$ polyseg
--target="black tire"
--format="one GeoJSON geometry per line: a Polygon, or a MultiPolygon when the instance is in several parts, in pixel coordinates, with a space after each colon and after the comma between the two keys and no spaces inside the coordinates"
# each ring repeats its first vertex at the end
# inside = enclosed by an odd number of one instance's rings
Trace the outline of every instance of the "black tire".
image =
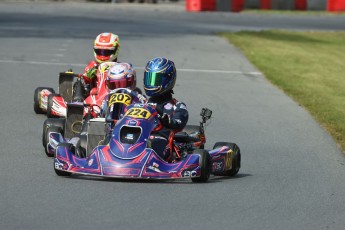
{"type": "Polygon", "coordinates": [[[47,136],[46,134],[48,127],[53,126],[61,128],[62,132],[62,135],[64,135],[65,121],[67,120],[64,118],[47,118],[44,123],[43,125],[42,140],[43,147],[46,147],[47,143],[47,136]]]}
{"type": "MultiPolygon", "coordinates": [[[[66,176],[64,177],[71,176],[72,174],[72,173],[64,171],[59,170],[55,168],[55,164],[53,161],[53,165],[55,173],[59,176],[66,176]]],[[[64,146],[69,148],[73,148],[74,146],[72,144],[68,143],[62,143],[57,146],[64,146]]],[[[54,157],[56,157],[55,155],[54,157]]]]}
{"type": "Polygon", "coordinates": [[[226,142],[216,142],[213,148],[214,149],[224,146],[228,146],[235,154],[235,156],[232,162],[232,168],[229,170],[225,172],[220,174],[216,174],[216,175],[227,176],[233,176],[237,175],[241,166],[241,155],[239,147],[234,143],[226,142]]]}
{"type": "Polygon", "coordinates": [[[75,82],[73,86],[73,96],[72,101],[82,102],[84,101],[85,91],[84,87],[81,81],[79,80],[75,82]]]}
{"type": "Polygon", "coordinates": [[[60,116],[57,116],[53,115],[51,111],[52,111],[53,101],[53,97],[57,96],[61,96],[58,94],[53,93],[48,96],[47,105],[47,112],[46,114],[48,118],[56,118],[60,116]]]}
{"type": "Polygon", "coordinates": [[[51,132],[55,132],[63,134],[62,133],[62,129],[59,127],[53,126],[49,126],[51,127],[48,127],[45,133],[45,143],[46,145],[44,146],[46,155],[49,157],[54,157],[54,154],[49,153],[47,147],[48,142],[49,140],[49,136],[51,132]]]}
{"type": "Polygon", "coordinates": [[[35,113],[38,114],[43,114],[46,112],[44,111],[40,108],[40,95],[41,91],[45,89],[51,91],[49,92],[55,93],[54,89],[45,87],[39,87],[35,89],[34,96],[34,105],[33,105],[35,113]]]}
{"type": "Polygon", "coordinates": [[[210,169],[210,157],[209,153],[205,150],[199,149],[197,149],[192,153],[196,154],[200,154],[201,158],[200,166],[201,168],[201,173],[200,177],[192,178],[191,177],[192,182],[199,183],[206,183],[208,180],[209,179],[211,170],[210,169]]]}

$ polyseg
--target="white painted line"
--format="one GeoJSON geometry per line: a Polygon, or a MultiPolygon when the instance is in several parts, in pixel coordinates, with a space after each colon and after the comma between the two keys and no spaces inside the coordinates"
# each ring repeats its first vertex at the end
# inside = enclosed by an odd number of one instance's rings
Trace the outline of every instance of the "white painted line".
{"type": "MultiPolygon", "coordinates": [[[[17,64],[22,64],[41,65],[46,65],[65,66],[73,66],[84,67],[88,64],[68,63],[49,62],[31,61],[25,61],[7,60],[0,60],[0,63],[17,64]]],[[[241,71],[221,70],[201,69],[178,69],[179,72],[191,72],[208,73],[212,73],[231,74],[235,74],[254,75],[262,75],[262,73],[260,72],[245,72],[241,71]]],[[[146,68],[142,67],[134,67],[135,69],[139,69],[142,70],[146,68]]]]}
{"type": "Polygon", "coordinates": [[[209,70],[193,69],[178,69],[178,71],[189,72],[194,72],[211,73],[216,73],[233,74],[241,74],[258,75],[262,75],[262,73],[260,72],[247,72],[239,71],[223,70],[209,70]]]}
{"type": "Polygon", "coordinates": [[[84,67],[88,64],[84,64],[68,63],[64,63],[50,62],[32,61],[25,61],[7,60],[0,60],[0,63],[17,64],[23,64],[40,65],[47,65],[64,66],[82,66],[84,67]]]}

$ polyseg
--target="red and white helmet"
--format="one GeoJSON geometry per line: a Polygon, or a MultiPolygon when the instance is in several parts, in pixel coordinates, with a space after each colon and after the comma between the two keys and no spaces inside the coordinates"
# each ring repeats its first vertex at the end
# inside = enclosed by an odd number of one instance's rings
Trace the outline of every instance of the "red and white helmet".
{"type": "Polygon", "coordinates": [[[100,33],[96,38],[94,42],[94,55],[97,62],[100,63],[108,61],[116,61],[118,56],[120,45],[119,37],[117,35],[110,33],[100,33]]]}
{"type": "Polygon", "coordinates": [[[113,90],[119,88],[128,88],[134,90],[136,87],[136,71],[133,69],[132,64],[126,63],[117,63],[109,69],[106,81],[108,89],[113,90]]]}

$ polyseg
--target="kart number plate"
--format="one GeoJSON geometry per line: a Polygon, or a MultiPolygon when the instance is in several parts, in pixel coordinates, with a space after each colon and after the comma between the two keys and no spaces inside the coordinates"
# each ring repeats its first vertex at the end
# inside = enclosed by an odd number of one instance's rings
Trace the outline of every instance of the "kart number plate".
{"type": "Polygon", "coordinates": [[[130,109],[126,112],[125,116],[129,116],[135,118],[148,119],[151,115],[151,113],[147,110],[143,108],[132,108],[130,109]]]}
{"type": "Polygon", "coordinates": [[[111,94],[110,99],[109,97],[109,101],[108,103],[109,107],[114,104],[117,103],[121,103],[126,105],[127,106],[131,104],[132,99],[130,95],[122,93],[114,93],[116,94],[111,94]]]}

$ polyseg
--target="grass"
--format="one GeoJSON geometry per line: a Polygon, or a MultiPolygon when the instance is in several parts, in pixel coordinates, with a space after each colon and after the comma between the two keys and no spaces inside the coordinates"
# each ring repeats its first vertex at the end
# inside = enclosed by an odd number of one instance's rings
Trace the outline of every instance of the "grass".
{"type": "Polygon", "coordinates": [[[243,52],[250,61],[260,69],[271,82],[280,88],[296,101],[307,109],[315,118],[334,138],[344,151],[345,149],[345,32],[298,32],[278,31],[275,30],[271,31],[227,33],[221,33],[221,35],[227,38],[243,52]]]}

